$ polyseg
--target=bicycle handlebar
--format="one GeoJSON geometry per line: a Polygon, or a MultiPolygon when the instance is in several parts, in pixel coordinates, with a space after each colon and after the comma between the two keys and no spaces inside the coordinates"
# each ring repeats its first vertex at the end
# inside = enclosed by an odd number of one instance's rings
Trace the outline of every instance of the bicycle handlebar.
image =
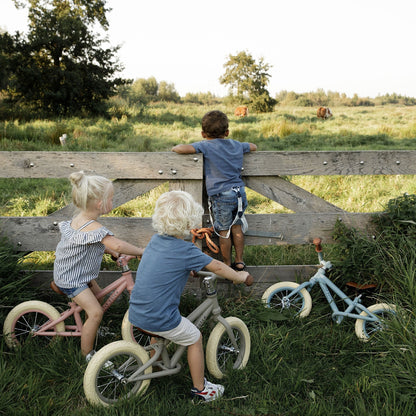
{"type": "MultiPolygon", "coordinates": [[[[196,272],[190,273],[195,277],[207,277],[211,276],[215,278],[223,278],[215,273],[203,271],[198,271],[200,272],[196,272]]],[[[254,279],[252,275],[249,274],[246,278],[244,282],[244,283],[246,286],[250,286],[254,283],[254,279]]]]}
{"type": "Polygon", "coordinates": [[[322,252],[322,248],[321,243],[322,242],[321,238],[314,238],[313,243],[315,245],[315,249],[318,253],[322,252]]]}
{"type": "Polygon", "coordinates": [[[254,282],[254,280],[253,276],[249,274],[246,279],[245,281],[245,285],[247,286],[251,286],[254,282]]]}

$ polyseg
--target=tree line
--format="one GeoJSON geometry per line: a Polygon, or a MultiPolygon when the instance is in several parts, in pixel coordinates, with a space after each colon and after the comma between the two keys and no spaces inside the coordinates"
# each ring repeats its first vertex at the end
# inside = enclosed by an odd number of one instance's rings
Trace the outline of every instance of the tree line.
{"type": "Polygon", "coordinates": [[[270,79],[270,65],[261,58],[257,60],[247,51],[242,51],[228,57],[224,65],[224,74],[218,79],[221,84],[228,86],[228,96],[222,99],[210,93],[189,93],[180,98],[173,83],[158,81],[154,78],[124,79],[117,76],[124,68],[117,55],[120,46],[111,46],[105,37],[93,32],[93,27],[100,27],[105,32],[108,28],[106,0],[13,0],[17,8],[28,7],[29,28],[27,34],[0,32],[0,119],[21,114],[52,116],[105,114],[109,109],[109,98],[116,97],[127,105],[145,105],[155,101],[186,102],[208,104],[222,102],[241,105],[248,105],[253,112],[272,112],[276,104],[307,106],[333,105],[366,106],[391,103],[409,105],[416,105],[415,99],[394,94],[372,99],[355,96],[350,98],[343,94],[320,90],[310,93],[299,94],[292,92],[282,91],[273,99],[267,89],[270,79]]]}

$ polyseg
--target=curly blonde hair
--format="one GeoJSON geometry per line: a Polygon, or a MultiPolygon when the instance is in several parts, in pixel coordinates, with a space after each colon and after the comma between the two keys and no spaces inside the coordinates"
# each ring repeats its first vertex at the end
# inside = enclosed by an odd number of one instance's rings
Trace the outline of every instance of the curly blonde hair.
{"type": "Polygon", "coordinates": [[[113,185],[111,181],[104,177],[96,175],[87,175],[82,171],[73,173],[68,177],[72,185],[72,197],[73,203],[79,210],[86,210],[91,202],[102,201],[104,209],[107,209],[109,197],[113,189],[113,185]]]}
{"type": "Polygon", "coordinates": [[[156,203],[156,207],[152,219],[152,224],[154,229],[160,234],[165,234],[178,237],[185,237],[189,234],[191,229],[201,226],[202,216],[204,211],[201,205],[195,201],[193,197],[189,193],[182,191],[171,191],[163,194],[159,197],[156,203]]]}

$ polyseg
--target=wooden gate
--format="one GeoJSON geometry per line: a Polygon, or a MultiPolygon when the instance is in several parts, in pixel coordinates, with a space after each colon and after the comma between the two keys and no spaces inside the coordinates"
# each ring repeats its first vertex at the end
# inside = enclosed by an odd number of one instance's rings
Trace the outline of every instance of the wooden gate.
{"type": "MultiPolygon", "coordinates": [[[[342,220],[346,225],[365,230],[373,213],[351,213],[343,210],[293,184],[283,177],[297,175],[416,175],[416,151],[280,152],[260,152],[245,155],[242,175],[246,186],[289,209],[294,213],[262,214],[246,215],[249,229],[246,235],[246,245],[304,244],[311,243],[314,237],[320,236],[326,243],[332,243],[331,236],[336,219],[342,220]]],[[[201,203],[205,201],[203,187],[203,155],[181,155],[170,152],[155,153],[113,152],[104,153],[88,152],[25,152],[0,152],[0,178],[67,178],[72,172],[82,170],[105,176],[114,180],[115,191],[114,208],[164,183],[169,182],[169,188],[188,191],[201,203]]],[[[0,217],[0,232],[7,236],[17,251],[54,251],[59,240],[58,222],[72,216],[73,207],[70,205],[45,217],[0,217]]],[[[149,218],[103,217],[99,220],[120,238],[144,247],[154,232],[149,218]]],[[[313,272],[314,266],[303,265],[283,266],[276,265],[248,267],[255,278],[254,292],[262,292],[264,288],[279,280],[302,280],[313,272]]],[[[51,272],[38,272],[37,279],[43,281],[51,279],[51,272]]],[[[99,278],[113,278],[114,272],[103,272],[99,278]]],[[[202,220],[205,225],[209,224],[209,218],[206,214],[202,220]]],[[[198,290],[198,284],[190,284],[191,290],[198,290]]]]}

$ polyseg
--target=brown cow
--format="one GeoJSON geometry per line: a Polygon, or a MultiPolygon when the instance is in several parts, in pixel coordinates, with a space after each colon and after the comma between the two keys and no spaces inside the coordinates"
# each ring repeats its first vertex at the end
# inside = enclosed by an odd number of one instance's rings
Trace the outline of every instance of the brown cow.
{"type": "Polygon", "coordinates": [[[235,109],[235,116],[242,117],[246,117],[248,114],[248,107],[246,106],[240,106],[235,109]]]}
{"type": "Polygon", "coordinates": [[[333,115],[331,111],[328,107],[319,107],[317,111],[317,116],[318,118],[327,119],[333,115]]]}

